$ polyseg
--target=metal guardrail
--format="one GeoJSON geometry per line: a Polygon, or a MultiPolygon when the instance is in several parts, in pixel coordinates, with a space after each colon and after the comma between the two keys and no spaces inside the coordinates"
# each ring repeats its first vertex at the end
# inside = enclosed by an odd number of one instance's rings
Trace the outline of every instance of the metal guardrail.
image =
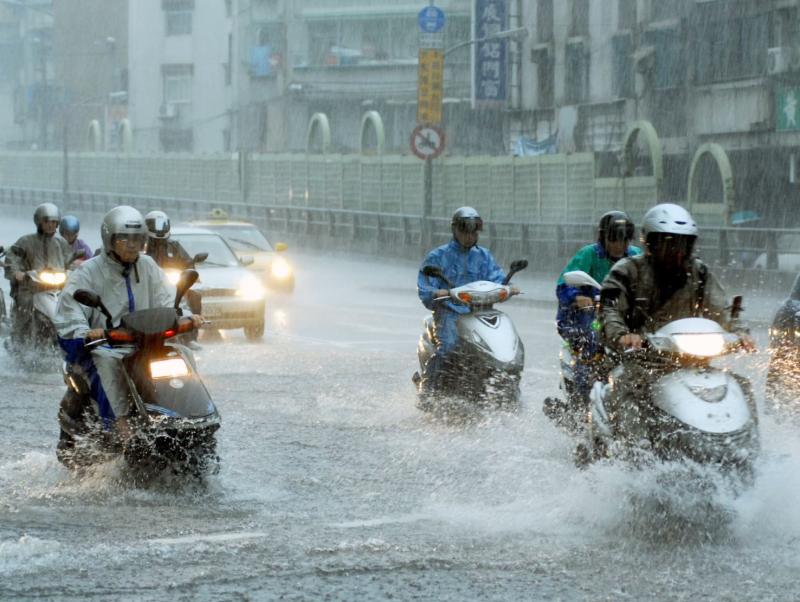
{"type": "MultiPolygon", "coordinates": [[[[133,205],[143,211],[161,208],[176,219],[188,220],[205,218],[212,208],[222,208],[233,218],[251,221],[275,235],[284,235],[307,246],[334,247],[387,255],[420,256],[420,252],[450,239],[449,218],[439,217],[430,218],[429,228],[424,228],[423,216],[340,209],[294,206],[267,206],[250,203],[111,193],[68,192],[66,200],[61,190],[0,187],[0,204],[22,216],[30,215],[33,207],[42,202],[54,202],[84,219],[95,218],[99,220],[106,211],[119,204],[133,205]]],[[[487,223],[481,242],[503,257],[533,257],[532,265],[551,266],[553,261],[569,257],[578,248],[594,238],[595,224],[586,223],[537,224],[532,223],[492,221],[487,223]]],[[[800,266],[800,229],[731,228],[709,227],[701,229],[700,254],[707,263],[729,269],[746,269],[747,260],[760,256],[766,257],[766,273],[776,271],[779,259],[778,238],[783,235],[788,235],[798,240],[797,259],[800,266]]]]}

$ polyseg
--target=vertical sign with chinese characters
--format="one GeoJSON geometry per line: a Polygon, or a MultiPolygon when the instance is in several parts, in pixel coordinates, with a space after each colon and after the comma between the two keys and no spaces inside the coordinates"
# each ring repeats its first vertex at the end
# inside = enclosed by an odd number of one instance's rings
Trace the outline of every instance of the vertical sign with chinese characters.
{"type": "MultiPolygon", "coordinates": [[[[473,105],[479,107],[500,107],[506,105],[508,93],[508,53],[506,40],[495,39],[475,43],[473,53],[473,73],[472,81],[473,105]]],[[[473,9],[473,38],[477,40],[486,38],[508,29],[508,0],[474,0],[473,9]]]]}
{"type": "Polygon", "coordinates": [[[418,123],[438,125],[442,120],[442,104],[443,84],[444,54],[442,49],[428,48],[419,48],[418,84],[418,104],[417,119],[418,123]]]}
{"type": "Polygon", "coordinates": [[[420,30],[420,38],[418,60],[418,79],[417,122],[421,124],[439,125],[442,121],[442,108],[444,65],[443,30],[445,22],[444,11],[432,5],[423,8],[418,15],[418,19],[420,30]]]}

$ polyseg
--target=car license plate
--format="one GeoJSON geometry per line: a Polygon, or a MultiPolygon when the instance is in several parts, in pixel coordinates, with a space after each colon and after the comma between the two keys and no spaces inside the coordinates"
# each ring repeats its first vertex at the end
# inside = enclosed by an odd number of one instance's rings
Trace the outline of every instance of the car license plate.
{"type": "Polygon", "coordinates": [[[213,306],[203,307],[201,312],[204,317],[210,319],[214,318],[218,318],[222,316],[223,312],[221,307],[211,305],[213,306]]]}

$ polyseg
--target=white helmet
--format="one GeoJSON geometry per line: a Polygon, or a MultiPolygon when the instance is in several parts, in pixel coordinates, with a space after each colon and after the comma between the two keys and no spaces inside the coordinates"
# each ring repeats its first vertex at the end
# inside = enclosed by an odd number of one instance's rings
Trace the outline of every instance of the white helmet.
{"type": "Polygon", "coordinates": [[[695,220],[688,211],[679,205],[668,203],[662,203],[653,207],[644,215],[642,227],[642,237],[646,240],[648,235],[652,233],[662,233],[678,235],[692,236],[696,237],[698,234],[698,230],[695,220]]]}
{"type": "Polygon", "coordinates": [[[168,239],[170,234],[170,220],[165,212],[158,210],[148,212],[145,217],[145,221],[148,231],[148,237],[156,239],[168,239]]]}
{"type": "Polygon", "coordinates": [[[147,230],[143,216],[139,211],[132,207],[126,205],[122,205],[114,208],[107,212],[103,219],[101,227],[101,234],[104,252],[109,254],[113,249],[113,238],[118,235],[124,235],[128,237],[140,236],[142,247],[147,239],[147,230]]]}
{"type": "Polygon", "coordinates": [[[54,204],[49,202],[38,205],[35,210],[33,218],[34,223],[38,230],[45,221],[60,221],[61,217],[59,208],[54,204]]]}

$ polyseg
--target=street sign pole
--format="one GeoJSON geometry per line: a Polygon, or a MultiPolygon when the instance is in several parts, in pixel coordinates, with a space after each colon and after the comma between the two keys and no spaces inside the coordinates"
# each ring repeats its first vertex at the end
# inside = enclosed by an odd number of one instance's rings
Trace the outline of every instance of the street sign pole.
{"type": "Polygon", "coordinates": [[[445,13],[432,2],[418,13],[418,20],[420,31],[418,65],[418,77],[417,126],[411,136],[411,148],[415,155],[424,160],[424,195],[422,207],[422,220],[420,234],[420,243],[424,252],[430,247],[432,240],[432,228],[431,219],[433,208],[433,159],[442,152],[444,145],[444,134],[439,127],[442,120],[442,107],[444,64],[444,41],[443,30],[445,23],[445,13]]]}

